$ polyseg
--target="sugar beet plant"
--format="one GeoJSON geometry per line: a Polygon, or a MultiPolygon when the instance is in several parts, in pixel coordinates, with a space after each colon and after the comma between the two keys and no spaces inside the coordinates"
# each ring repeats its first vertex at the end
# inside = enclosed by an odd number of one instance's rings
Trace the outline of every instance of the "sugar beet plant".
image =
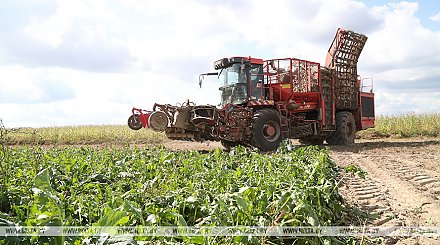
{"type": "MultiPolygon", "coordinates": [[[[336,180],[337,171],[335,165],[329,158],[327,150],[314,147],[295,148],[285,143],[275,154],[263,154],[247,148],[237,147],[228,152],[219,149],[205,153],[194,151],[172,151],[161,148],[112,148],[98,149],[89,147],[53,148],[49,149],[35,148],[7,148],[7,158],[2,160],[8,162],[6,171],[9,178],[4,187],[6,191],[1,201],[0,225],[49,226],[112,226],[116,225],[133,226],[271,226],[325,226],[338,224],[342,208],[336,180]]],[[[281,244],[287,243],[304,244],[338,243],[335,238],[317,237],[296,237],[289,238],[261,237],[136,237],[123,239],[175,242],[198,244],[233,243],[260,244],[264,243],[281,244]]],[[[71,243],[109,243],[116,238],[70,237],[22,237],[18,238],[0,238],[0,243],[52,243],[56,244],[71,243]]]]}

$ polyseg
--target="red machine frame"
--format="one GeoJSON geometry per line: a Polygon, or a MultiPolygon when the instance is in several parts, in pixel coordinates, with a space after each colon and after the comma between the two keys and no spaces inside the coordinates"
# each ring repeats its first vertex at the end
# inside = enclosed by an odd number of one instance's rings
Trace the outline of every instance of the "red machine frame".
{"type": "Polygon", "coordinates": [[[142,127],[145,128],[149,128],[149,124],[148,120],[150,115],[152,112],[153,111],[150,111],[133,107],[132,110],[132,115],[139,115],[139,117],[142,123],[142,127]]]}

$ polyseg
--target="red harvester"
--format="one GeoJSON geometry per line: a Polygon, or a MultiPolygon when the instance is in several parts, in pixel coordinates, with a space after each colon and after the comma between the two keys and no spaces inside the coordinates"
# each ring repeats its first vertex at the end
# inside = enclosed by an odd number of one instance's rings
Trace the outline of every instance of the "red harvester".
{"type": "Polygon", "coordinates": [[[165,104],[155,104],[151,112],[134,108],[128,122],[129,127],[136,130],[145,127],[164,132],[169,139],[200,141],[221,141],[226,148],[238,145],[248,145],[256,147],[263,151],[272,151],[278,147],[282,139],[294,138],[305,144],[322,144],[325,139],[329,144],[346,145],[354,143],[356,131],[374,127],[375,118],[373,84],[372,79],[361,79],[357,72],[357,61],[367,39],[364,35],[342,29],[338,29],[327,54],[325,66],[321,67],[319,63],[293,58],[286,58],[265,60],[248,57],[234,57],[220,59],[214,63],[215,72],[200,74],[200,86],[204,75],[217,75],[220,82],[221,100],[220,107],[209,105],[197,105],[187,102],[180,106],[165,104]]]}

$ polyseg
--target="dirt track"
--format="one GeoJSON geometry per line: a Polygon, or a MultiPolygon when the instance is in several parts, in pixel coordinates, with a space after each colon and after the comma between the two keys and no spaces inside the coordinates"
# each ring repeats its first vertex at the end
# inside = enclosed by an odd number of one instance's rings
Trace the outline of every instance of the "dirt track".
{"type": "MultiPolygon", "coordinates": [[[[370,214],[370,219],[358,220],[363,224],[377,226],[440,226],[440,139],[427,139],[414,138],[410,139],[392,139],[358,140],[354,146],[346,147],[332,146],[331,156],[339,166],[343,167],[354,164],[367,172],[367,177],[363,179],[341,171],[341,193],[349,203],[370,214]]],[[[178,141],[170,141],[165,144],[167,148],[176,149],[190,149],[207,150],[221,147],[220,143],[190,143],[178,141]]],[[[435,239],[429,238],[414,238],[401,237],[384,239],[387,244],[440,244],[440,238],[435,239]]]]}
{"type": "MultiPolygon", "coordinates": [[[[378,226],[440,226],[440,139],[394,139],[386,140],[362,141],[351,147],[332,147],[331,155],[338,165],[343,166],[354,164],[360,167],[368,173],[367,178],[363,179],[344,173],[340,191],[352,204],[373,215],[372,219],[364,221],[366,224],[378,226]]],[[[402,238],[390,239],[389,243],[406,244],[440,244],[440,240],[425,238],[402,238]]]]}

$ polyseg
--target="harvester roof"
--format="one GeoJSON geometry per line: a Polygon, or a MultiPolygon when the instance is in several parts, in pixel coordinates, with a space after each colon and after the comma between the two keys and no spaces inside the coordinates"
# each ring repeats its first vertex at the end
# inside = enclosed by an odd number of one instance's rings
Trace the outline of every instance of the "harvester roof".
{"type": "Polygon", "coordinates": [[[216,70],[229,67],[230,66],[235,63],[242,63],[240,62],[246,63],[259,64],[263,64],[263,59],[253,58],[249,56],[250,57],[237,57],[223,58],[214,62],[214,67],[216,70]]]}

